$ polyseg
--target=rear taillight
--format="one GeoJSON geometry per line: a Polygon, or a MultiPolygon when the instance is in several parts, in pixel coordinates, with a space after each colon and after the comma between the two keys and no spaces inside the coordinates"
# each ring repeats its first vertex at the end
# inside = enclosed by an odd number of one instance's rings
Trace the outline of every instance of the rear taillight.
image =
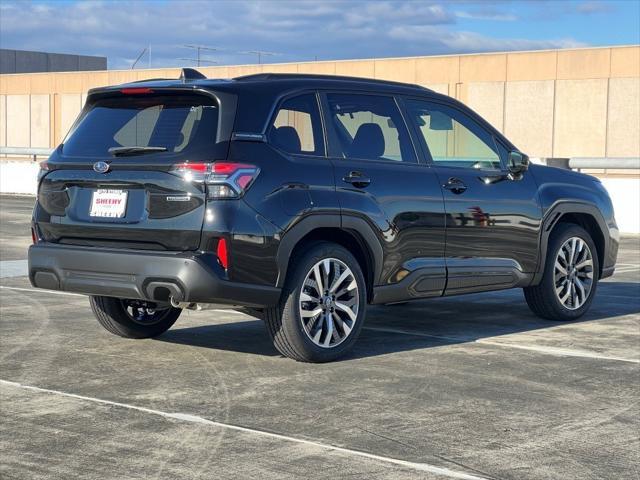
{"type": "Polygon", "coordinates": [[[31,228],[32,243],[34,244],[38,243],[38,238],[34,227],[31,228]]]}
{"type": "Polygon", "coordinates": [[[49,164],[48,161],[43,161],[39,163],[40,170],[45,172],[50,170],[51,169],[49,164]]]}
{"type": "Polygon", "coordinates": [[[249,188],[259,174],[259,168],[253,165],[230,162],[202,163],[194,163],[186,162],[172,166],[171,173],[179,176],[190,182],[207,184],[209,198],[237,198],[243,195],[245,191],[249,188]]]}

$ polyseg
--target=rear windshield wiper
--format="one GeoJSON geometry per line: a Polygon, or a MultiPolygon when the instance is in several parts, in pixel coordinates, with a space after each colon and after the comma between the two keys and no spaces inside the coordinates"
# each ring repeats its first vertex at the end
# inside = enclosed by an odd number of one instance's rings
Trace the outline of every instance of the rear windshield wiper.
{"type": "Polygon", "coordinates": [[[127,156],[138,155],[147,153],[162,152],[167,151],[167,147],[155,146],[124,146],[122,147],[112,147],[108,149],[108,153],[109,153],[113,156],[127,156]]]}

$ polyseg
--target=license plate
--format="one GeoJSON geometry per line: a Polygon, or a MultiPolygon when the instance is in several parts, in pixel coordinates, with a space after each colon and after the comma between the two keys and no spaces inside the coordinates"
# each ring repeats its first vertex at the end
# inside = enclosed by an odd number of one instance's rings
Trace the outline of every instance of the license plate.
{"type": "Polygon", "coordinates": [[[90,216],[95,217],[120,218],[125,217],[128,192],[124,190],[104,189],[98,189],[93,192],[92,197],[90,213],[90,216]]]}

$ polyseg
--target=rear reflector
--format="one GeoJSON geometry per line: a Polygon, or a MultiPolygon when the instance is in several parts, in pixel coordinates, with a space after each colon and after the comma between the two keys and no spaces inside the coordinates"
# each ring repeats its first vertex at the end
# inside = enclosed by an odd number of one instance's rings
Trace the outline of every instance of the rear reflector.
{"type": "Polygon", "coordinates": [[[180,164],[174,165],[171,170],[172,174],[177,175],[188,181],[207,184],[208,190],[208,194],[209,198],[238,198],[248,189],[259,174],[259,168],[253,165],[240,163],[228,162],[202,163],[194,163],[186,162],[180,164]]]}
{"type": "Polygon", "coordinates": [[[131,95],[146,94],[153,93],[153,90],[149,88],[125,88],[120,90],[121,93],[127,95],[131,95]]]}
{"type": "Polygon", "coordinates": [[[228,253],[226,239],[222,238],[218,241],[216,253],[221,265],[226,269],[228,268],[228,253]]]}
{"type": "Polygon", "coordinates": [[[32,227],[31,229],[32,243],[35,244],[38,242],[38,239],[34,228],[32,227]]]}

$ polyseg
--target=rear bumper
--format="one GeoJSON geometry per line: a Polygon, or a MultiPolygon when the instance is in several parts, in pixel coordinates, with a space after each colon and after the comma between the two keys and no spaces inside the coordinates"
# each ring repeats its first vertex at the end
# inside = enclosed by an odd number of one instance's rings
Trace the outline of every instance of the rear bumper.
{"type": "Polygon", "coordinates": [[[40,243],[29,247],[29,278],[34,287],[93,295],[160,301],[167,301],[170,296],[181,302],[208,303],[218,303],[256,307],[275,305],[280,298],[280,289],[268,286],[232,282],[223,278],[224,270],[217,264],[210,265],[202,260],[208,257],[200,257],[192,253],[156,252],[91,248],[40,243]]]}

